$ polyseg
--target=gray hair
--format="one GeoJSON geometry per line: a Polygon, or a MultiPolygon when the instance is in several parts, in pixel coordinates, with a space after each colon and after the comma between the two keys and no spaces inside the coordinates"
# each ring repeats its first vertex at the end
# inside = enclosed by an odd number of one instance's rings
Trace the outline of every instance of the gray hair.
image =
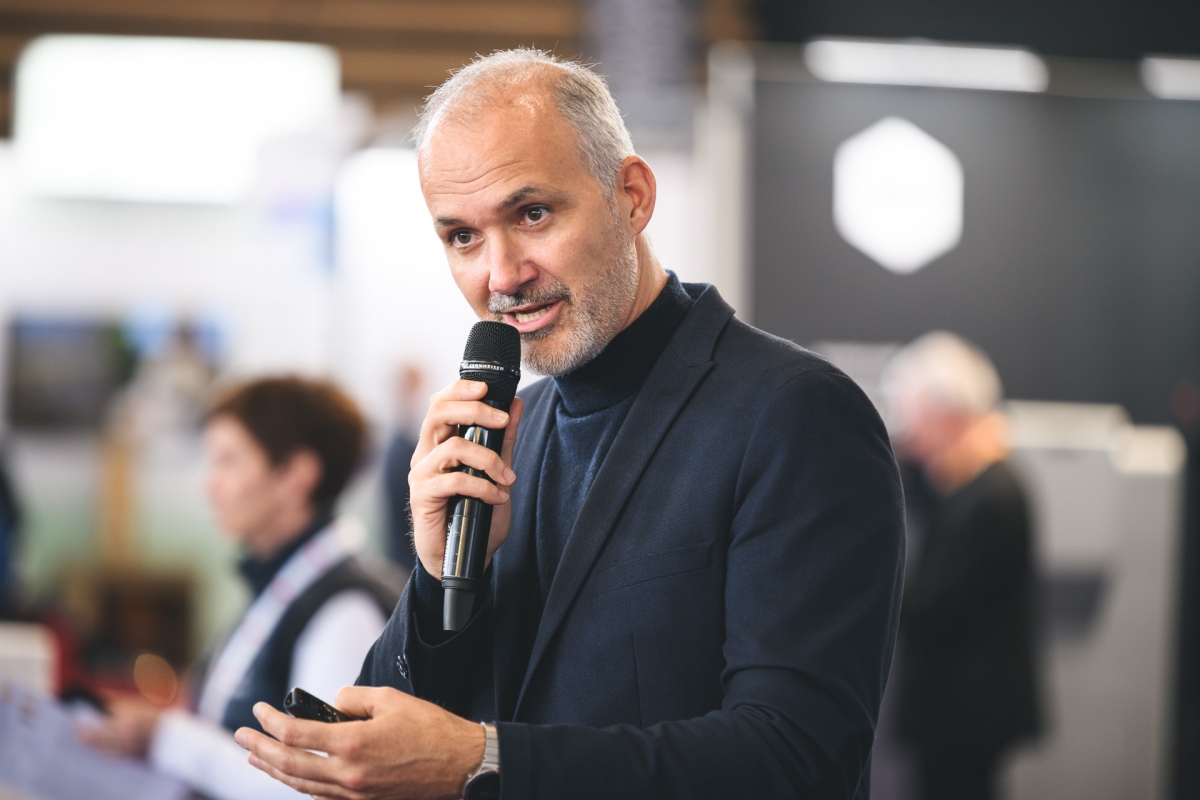
{"type": "Polygon", "coordinates": [[[551,83],[560,113],[571,123],[579,137],[579,147],[600,187],[612,190],[625,157],[635,154],[632,141],[619,110],[604,80],[587,66],[578,62],[561,60],[549,53],[538,49],[518,48],[478,57],[468,65],[456,71],[426,99],[413,135],[417,150],[423,149],[435,127],[451,113],[497,90],[518,87],[540,72],[556,73],[551,83]]]}
{"type": "Polygon", "coordinates": [[[956,335],[942,331],[935,331],[922,336],[900,350],[886,367],[881,384],[889,406],[921,398],[944,411],[982,416],[994,410],[1002,399],[1001,381],[990,359],[982,350],[956,335]]]}

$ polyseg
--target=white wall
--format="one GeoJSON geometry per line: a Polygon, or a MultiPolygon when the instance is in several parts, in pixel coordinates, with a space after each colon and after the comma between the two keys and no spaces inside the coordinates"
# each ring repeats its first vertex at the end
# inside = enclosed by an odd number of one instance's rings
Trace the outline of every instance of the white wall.
{"type": "Polygon", "coordinates": [[[286,369],[321,370],[327,366],[328,276],[315,243],[323,233],[306,220],[285,216],[268,204],[227,208],[92,202],[39,201],[22,197],[14,182],[11,147],[0,142],[0,315],[24,312],[54,314],[113,315],[148,306],[165,306],[178,311],[211,314],[227,322],[232,368],[239,372],[286,369]]]}
{"type": "Polygon", "coordinates": [[[349,158],[340,175],[336,191],[338,238],[337,324],[334,333],[334,371],[377,419],[392,419],[392,386],[395,369],[407,362],[422,367],[426,374],[429,393],[455,380],[468,330],[476,318],[451,278],[442,249],[420,192],[414,151],[404,149],[368,149],[349,158]]]}

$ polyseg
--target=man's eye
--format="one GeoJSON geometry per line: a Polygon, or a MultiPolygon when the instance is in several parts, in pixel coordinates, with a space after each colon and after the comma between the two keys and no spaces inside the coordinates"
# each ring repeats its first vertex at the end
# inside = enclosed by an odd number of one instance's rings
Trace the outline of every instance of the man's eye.
{"type": "Polygon", "coordinates": [[[526,220],[532,223],[536,223],[543,220],[548,211],[545,207],[535,207],[528,209],[525,213],[526,220]]]}
{"type": "Polygon", "coordinates": [[[453,244],[464,246],[471,244],[473,240],[473,235],[470,231],[460,230],[451,234],[451,240],[453,244]]]}

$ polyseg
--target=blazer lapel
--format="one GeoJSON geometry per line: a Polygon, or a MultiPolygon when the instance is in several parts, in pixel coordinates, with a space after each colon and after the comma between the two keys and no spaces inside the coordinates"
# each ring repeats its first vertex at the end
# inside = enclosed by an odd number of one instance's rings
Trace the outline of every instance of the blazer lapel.
{"type": "Polygon", "coordinates": [[[590,488],[556,569],[513,713],[515,719],[534,672],[608,540],[623,509],[667,431],[712,366],[711,355],[717,338],[734,312],[711,287],[702,293],[641,388],[590,488]]]}
{"type": "Polygon", "coordinates": [[[508,538],[493,558],[493,604],[494,610],[493,669],[497,720],[506,721],[511,719],[535,629],[536,618],[528,603],[539,600],[535,595],[540,592],[534,552],[536,541],[534,529],[540,466],[549,434],[552,429],[558,397],[552,381],[547,380],[538,395],[530,394],[530,401],[514,453],[513,469],[518,477],[511,498],[513,517],[508,538]]]}

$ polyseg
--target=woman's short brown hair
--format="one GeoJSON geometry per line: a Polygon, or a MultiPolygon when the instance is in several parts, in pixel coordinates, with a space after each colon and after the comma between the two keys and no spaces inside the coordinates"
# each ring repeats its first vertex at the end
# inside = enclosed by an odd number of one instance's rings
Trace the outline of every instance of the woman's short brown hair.
{"type": "Polygon", "coordinates": [[[291,376],[258,379],[236,386],[221,394],[205,416],[208,422],[223,416],[231,417],[241,424],[264,450],[272,466],[280,466],[299,451],[310,450],[322,465],[321,478],[310,497],[315,506],[332,504],[343,490],[362,461],[366,449],[367,429],[366,421],[354,401],[332,382],[291,376]]]}

